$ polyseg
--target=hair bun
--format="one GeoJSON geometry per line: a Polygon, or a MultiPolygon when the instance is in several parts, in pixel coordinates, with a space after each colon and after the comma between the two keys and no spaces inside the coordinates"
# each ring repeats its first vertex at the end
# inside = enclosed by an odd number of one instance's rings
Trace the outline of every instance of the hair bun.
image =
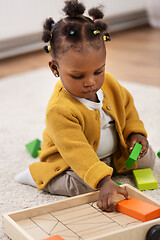
{"type": "Polygon", "coordinates": [[[104,16],[103,12],[98,8],[91,8],[88,12],[89,16],[91,16],[94,20],[98,19],[102,19],[104,16]]]}
{"type": "Polygon", "coordinates": [[[85,9],[84,5],[83,4],[78,2],[78,0],[71,0],[73,1],[69,0],[71,1],[65,1],[65,5],[66,4],[63,10],[67,16],[68,15],[70,17],[77,17],[78,15],[82,15],[84,13],[85,9]]]}
{"type": "Polygon", "coordinates": [[[100,21],[96,21],[95,23],[96,29],[103,32],[107,30],[107,24],[104,22],[100,21]]]}
{"type": "Polygon", "coordinates": [[[42,40],[45,42],[49,42],[51,38],[51,30],[53,29],[52,24],[54,25],[54,20],[50,17],[51,18],[47,18],[43,25],[43,29],[42,40]]]}
{"type": "Polygon", "coordinates": [[[46,30],[50,30],[50,32],[52,28],[52,24],[54,24],[55,23],[53,19],[50,17],[51,18],[47,18],[43,25],[43,29],[46,30]]]}
{"type": "Polygon", "coordinates": [[[51,37],[51,32],[48,30],[44,30],[43,32],[42,39],[45,43],[50,41],[51,37]]]}

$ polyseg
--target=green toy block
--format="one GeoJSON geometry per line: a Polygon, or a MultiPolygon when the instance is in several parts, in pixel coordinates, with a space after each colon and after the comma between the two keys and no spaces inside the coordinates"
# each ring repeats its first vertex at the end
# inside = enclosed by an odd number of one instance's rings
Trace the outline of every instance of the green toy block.
{"type": "Polygon", "coordinates": [[[118,182],[113,180],[116,184],[121,185],[122,185],[122,184],[118,182]]]}
{"type": "Polygon", "coordinates": [[[145,169],[141,169],[133,170],[133,174],[135,179],[135,183],[136,183],[138,189],[141,190],[146,190],[157,189],[158,187],[158,183],[151,169],[152,168],[147,168],[145,169]]]}
{"type": "Polygon", "coordinates": [[[40,149],[41,141],[38,139],[36,139],[31,142],[25,145],[27,149],[31,155],[32,157],[36,158],[38,155],[38,150],[40,149]]]}
{"type": "Polygon", "coordinates": [[[160,159],[160,150],[157,154],[157,155],[160,159]]]}
{"type": "Polygon", "coordinates": [[[142,145],[138,143],[136,143],[127,161],[125,165],[126,167],[131,168],[132,168],[134,164],[136,161],[137,160],[142,148],[142,145]]]}

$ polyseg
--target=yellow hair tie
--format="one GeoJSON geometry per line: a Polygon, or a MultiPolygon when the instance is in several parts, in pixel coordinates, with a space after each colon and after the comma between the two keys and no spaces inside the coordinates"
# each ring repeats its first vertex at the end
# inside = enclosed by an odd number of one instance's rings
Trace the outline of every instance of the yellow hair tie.
{"type": "Polygon", "coordinates": [[[100,33],[100,31],[98,30],[96,30],[92,32],[95,34],[95,35],[100,33]]]}
{"type": "Polygon", "coordinates": [[[110,41],[111,40],[109,35],[107,36],[108,35],[104,35],[103,38],[104,41],[110,41]]]}
{"type": "Polygon", "coordinates": [[[103,36],[103,40],[106,41],[107,39],[107,37],[105,36],[103,36]]]}
{"type": "Polygon", "coordinates": [[[47,47],[48,51],[51,51],[51,46],[49,46],[47,47]]]}

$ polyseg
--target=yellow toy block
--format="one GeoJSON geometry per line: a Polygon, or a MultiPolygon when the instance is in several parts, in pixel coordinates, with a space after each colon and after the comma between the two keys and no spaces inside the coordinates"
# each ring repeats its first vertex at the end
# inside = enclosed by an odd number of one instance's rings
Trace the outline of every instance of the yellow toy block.
{"type": "Polygon", "coordinates": [[[137,187],[140,190],[144,190],[157,189],[158,187],[158,183],[151,169],[149,168],[145,168],[147,169],[141,169],[133,170],[133,173],[137,187]]]}

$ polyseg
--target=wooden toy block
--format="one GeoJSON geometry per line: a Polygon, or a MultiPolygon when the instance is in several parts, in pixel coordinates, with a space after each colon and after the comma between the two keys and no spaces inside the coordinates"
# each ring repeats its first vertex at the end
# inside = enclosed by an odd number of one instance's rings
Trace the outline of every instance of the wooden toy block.
{"type": "Polygon", "coordinates": [[[160,159],[160,150],[157,154],[157,155],[160,159]]]}
{"type": "Polygon", "coordinates": [[[132,168],[134,164],[136,161],[137,160],[142,148],[142,145],[138,143],[136,143],[127,161],[125,165],[126,167],[131,168],[132,168]]]}
{"type": "Polygon", "coordinates": [[[25,145],[27,149],[31,155],[32,157],[36,158],[38,155],[38,150],[40,149],[41,141],[38,139],[36,139],[31,142],[25,145]]]}
{"type": "Polygon", "coordinates": [[[158,207],[154,205],[143,201],[135,198],[133,197],[131,197],[127,200],[122,200],[118,202],[116,207],[117,211],[118,211],[125,214],[129,216],[137,219],[143,222],[144,222],[155,219],[156,218],[160,217],[160,207],[158,207]]]}
{"type": "MultiPolygon", "coordinates": [[[[150,228],[160,223],[160,217],[150,221],[142,222],[125,214],[116,211],[112,212],[103,212],[97,207],[97,202],[99,191],[89,193],[49,203],[43,205],[25,209],[7,214],[2,215],[4,232],[13,240],[35,240],[54,239],[55,235],[59,235],[62,239],[69,240],[76,240],[80,239],[87,240],[111,240],[116,239],[121,240],[128,239],[137,240],[137,233],[138,235],[138,240],[142,240],[146,239],[146,235],[150,228]]],[[[151,197],[146,195],[137,189],[127,184],[121,186],[124,190],[125,188],[130,196],[151,204],[160,208],[160,203],[151,197]]],[[[124,199],[124,196],[118,194],[115,200],[120,201],[124,199]]]]}
{"type": "Polygon", "coordinates": [[[42,239],[45,240],[65,240],[58,235],[53,235],[55,236],[52,236],[48,238],[42,239]]]}
{"type": "Polygon", "coordinates": [[[133,174],[135,179],[135,183],[136,183],[138,189],[142,191],[142,190],[146,190],[157,189],[158,187],[158,183],[151,169],[149,168],[145,168],[147,169],[141,169],[133,170],[133,174]]]}

